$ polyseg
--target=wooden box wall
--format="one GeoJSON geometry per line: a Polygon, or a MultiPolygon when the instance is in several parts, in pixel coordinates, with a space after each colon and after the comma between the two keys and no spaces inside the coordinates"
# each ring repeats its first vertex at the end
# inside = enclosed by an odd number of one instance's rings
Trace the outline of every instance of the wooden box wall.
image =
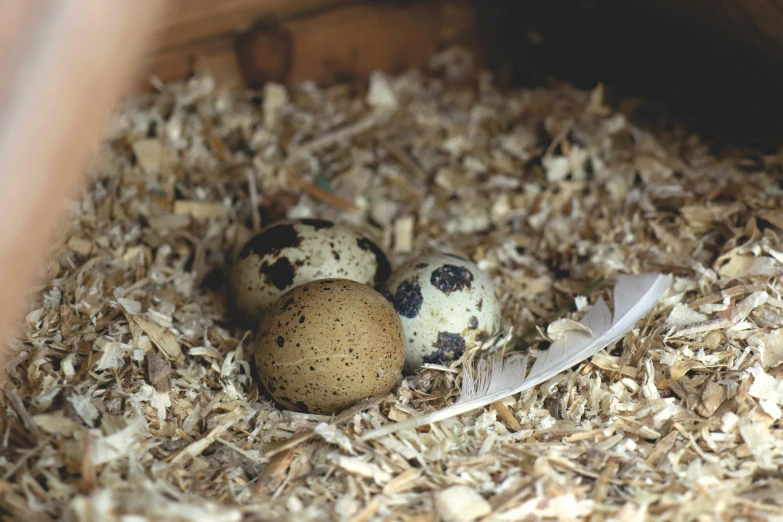
{"type": "Polygon", "coordinates": [[[704,130],[719,130],[734,139],[751,133],[774,141],[783,120],[783,103],[778,95],[783,84],[783,0],[740,2],[723,0],[680,2],[673,0],[549,0],[542,2],[503,0],[187,0],[174,0],[170,15],[160,24],[158,48],[147,58],[148,74],[140,78],[135,90],[150,88],[149,74],[166,81],[182,79],[205,67],[224,85],[255,85],[269,80],[292,83],[309,80],[325,83],[364,77],[376,68],[392,72],[422,65],[433,51],[455,42],[474,49],[487,65],[502,71],[513,81],[530,85],[553,75],[588,89],[603,81],[617,97],[642,96],[676,110],[704,130]]]}

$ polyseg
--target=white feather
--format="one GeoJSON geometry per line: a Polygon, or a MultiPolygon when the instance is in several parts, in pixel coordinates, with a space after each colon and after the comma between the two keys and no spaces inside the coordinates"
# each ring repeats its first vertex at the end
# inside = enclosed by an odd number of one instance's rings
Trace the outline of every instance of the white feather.
{"type": "Polygon", "coordinates": [[[659,274],[644,274],[621,277],[614,289],[615,312],[613,317],[604,300],[600,298],[580,323],[593,332],[592,336],[582,330],[570,330],[553,343],[548,350],[541,352],[526,377],[527,359],[524,355],[505,359],[501,356],[479,362],[475,372],[465,366],[460,398],[452,406],[394,424],[390,424],[370,431],[362,436],[360,440],[369,440],[440,421],[469,412],[528,389],[583,361],[602,349],[613,344],[622,337],[645,315],[654,307],[671,283],[671,276],[659,274]]]}

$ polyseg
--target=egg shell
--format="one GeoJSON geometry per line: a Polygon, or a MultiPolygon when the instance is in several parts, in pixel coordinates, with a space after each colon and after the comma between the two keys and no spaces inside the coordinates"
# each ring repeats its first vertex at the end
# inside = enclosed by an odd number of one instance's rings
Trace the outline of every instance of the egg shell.
{"type": "Polygon", "coordinates": [[[383,283],[390,274],[390,265],[383,252],[375,243],[346,227],[325,220],[304,219],[275,223],[265,228],[245,244],[232,268],[230,295],[231,305],[241,324],[249,328],[256,328],[265,310],[286,291],[307,282],[324,278],[343,278],[374,286],[383,283]]]}
{"type": "Polygon", "coordinates": [[[319,414],[331,414],[346,408],[367,397],[388,393],[396,384],[401,373],[405,355],[403,327],[396,311],[382,295],[366,285],[343,279],[325,279],[306,283],[286,293],[277,301],[262,321],[256,341],[256,367],[262,384],[277,403],[288,409],[319,414]]]}
{"type": "Polygon", "coordinates": [[[501,328],[500,306],[491,282],[487,275],[469,260],[450,254],[428,254],[405,263],[393,272],[386,284],[385,294],[400,315],[406,336],[406,350],[405,373],[415,372],[424,363],[447,364],[461,357],[464,351],[486,340],[501,328]]]}

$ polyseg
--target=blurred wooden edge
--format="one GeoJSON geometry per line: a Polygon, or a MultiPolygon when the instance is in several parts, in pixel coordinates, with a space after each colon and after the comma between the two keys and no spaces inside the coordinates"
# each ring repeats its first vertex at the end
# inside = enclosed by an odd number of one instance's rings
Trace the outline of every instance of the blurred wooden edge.
{"type": "MultiPolygon", "coordinates": [[[[34,20],[40,10],[40,6],[25,0],[5,0],[0,3],[0,77],[7,77],[14,66],[25,40],[26,30],[34,20]]],[[[2,97],[10,85],[4,82],[0,86],[0,97],[2,97]]]]}
{"type": "MultiPolygon", "coordinates": [[[[185,80],[201,69],[208,69],[220,87],[238,87],[270,80],[292,84],[307,80],[325,83],[366,76],[375,69],[391,71],[422,65],[428,56],[446,44],[457,43],[474,46],[476,42],[475,3],[469,0],[361,0],[230,0],[223,4],[196,0],[188,13],[176,15],[157,30],[165,44],[146,57],[146,72],[132,88],[133,93],[152,89],[151,76],[166,82],[185,80]]],[[[174,0],[175,7],[184,0],[174,0]]]]}
{"type": "Polygon", "coordinates": [[[162,0],[143,0],[109,5],[101,0],[83,0],[79,2],[43,1],[33,16],[26,18],[21,10],[15,16],[24,29],[17,30],[12,49],[3,49],[3,86],[0,99],[0,208],[4,214],[0,219],[0,287],[3,291],[0,301],[0,340],[7,339],[13,324],[24,313],[26,289],[34,280],[61,215],[66,199],[75,195],[83,176],[85,165],[99,138],[112,108],[135,73],[141,57],[148,43],[153,20],[164,12],[166,2],[162,0]]]}

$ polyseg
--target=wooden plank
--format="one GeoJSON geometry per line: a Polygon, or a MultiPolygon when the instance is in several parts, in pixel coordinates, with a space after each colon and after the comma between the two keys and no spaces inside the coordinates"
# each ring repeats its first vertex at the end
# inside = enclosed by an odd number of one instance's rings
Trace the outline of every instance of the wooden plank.
{"type": "Polygon", "coordinates": [[[476,47],[477,40],[474,2],[456,1],[425,1],[401,3],[380,2],[369,4],[362,3],[320,13],[316,16],[293,19],[272,27],[258,27],[240,38],[238,49],[240,65],[247,81],[254,85],[272,81],[294,84],[307,80],[328,83],[366,76],[378,69],[392,72],[423,65],[432,54],[446,45],[457,42],[476,47]]]}
{"type": "Polygon", "coordinates": [[[227,35],[222,37],[161,51],[147,57],[145,61],[145,73],[139,76],[135,84],[131,87],[130,92],[140,92],[148,90],[152,87],[150,80],[153,76],[164,82],[172,82],[186,79],[199,70],[207,69],[220,87],[238,87],[245,83],[239,69],[235,51],[236,37],[227,35]]]}
{"type": "Polygon", "coordinates": [[[352,0],[171,0],[170,15],[161,20],[156,32],[159,39],[158,49],[164,50],[219,36],[240,32],[247,29],[262,19],[271,23],[309,12],[328,9],[340,4],[344,4],[352,0]]]}
{"type": "Polygon", "coordinates": [[[170,0],[171,5],[167,16],[160,19],[158,26],[155,30],[156,46],[144,59],[144,72],[130,88],[128,94],[150,90],[152,85],[149,79],[153,76],[165,82],[181,81],[191,76],[198,70],[208,69],[219,87],[234,87],[242,85],[244,81],[239,69],[235,51],[237,35],[262,21],[268,24],[274,24],[292,17],[303,16],[335,8],[341,4],[356,3],[356,0],[170,0]]]}
{"type": "MultiPolygon", "coordinates": [[[[303,14],[300,9],[313,8],[310,0],[296,0],[284,8],[275,0],[230,0],[237,13],[211,11],[218,20],[210,31],[195,30],[207,7],[198,14],[187,14],[184,20],[169,23],[169,29],[185,28],[168,41],[182,41],[195,35],[214,34],[208,38],[158,50],[146,58],[146,74],[139,77],[131,92],[145,91],[151,88],[150,78],[154,76],[166,83],[188,78],[197,70],[207,69],[220,87],[239,87],[249,81],[255,85],[271,80],[292,84],[310,80],[326,83],[366,76],[376,69],[392,71],[421,66],[432,53],[449,43],[459,42],[476,47],[477,33],[473,3],[461,0],[419,0],[402,4],[385,1],[352,2],[344,6],[336,6],[339,2],[328,0],[316,11],[303,14]],[[263,2],[267,10],[254,28],[238,36],[230,30],[219,35],[215,32],[239,25],[227,25],[229,19],[238,22],[240,12],[246,13],[263,2]],[[269,23],[274,18],[282,19],[277,23],[269,23]]],[[[193,4],[197,7],[204,2],[198,1],[193,4]]]]}

